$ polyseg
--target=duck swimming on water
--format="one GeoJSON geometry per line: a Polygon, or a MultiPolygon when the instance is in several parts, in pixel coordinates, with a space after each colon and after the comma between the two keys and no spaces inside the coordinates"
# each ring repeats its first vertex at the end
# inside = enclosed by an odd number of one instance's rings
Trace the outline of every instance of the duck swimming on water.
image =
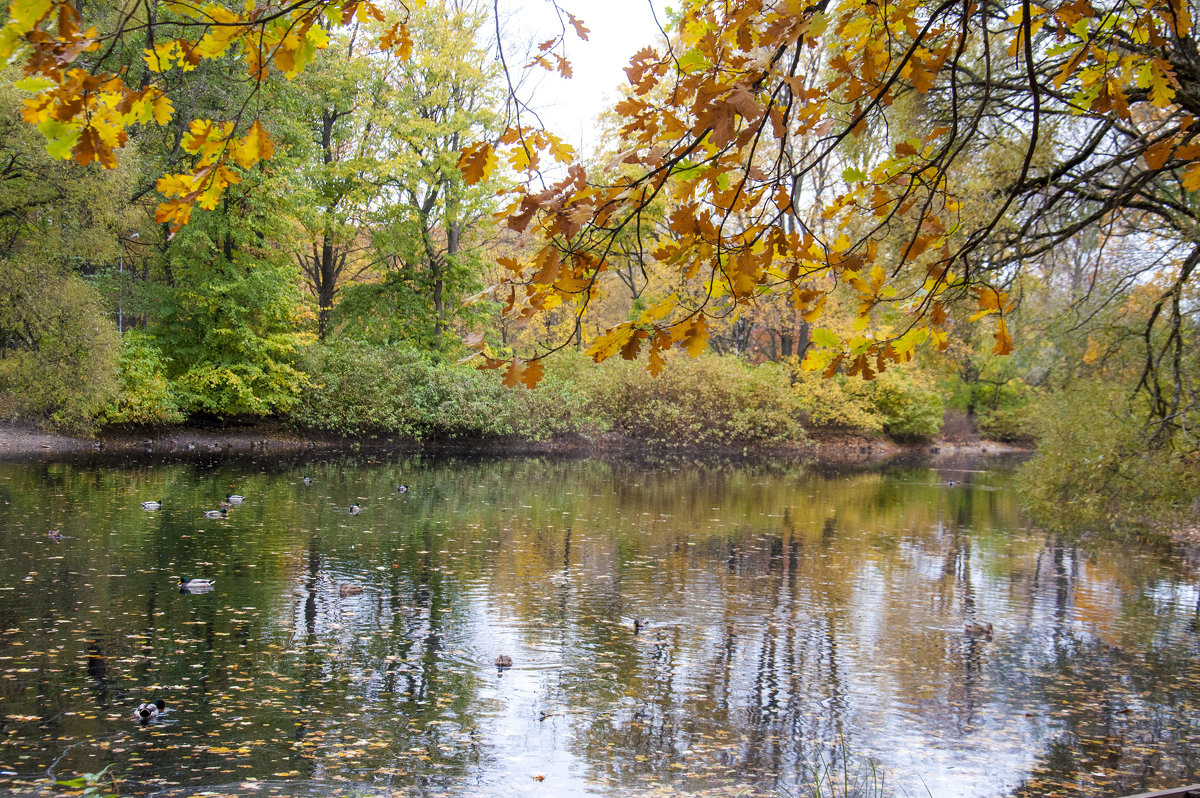
{"type": "Polygon", "coordinates": [[[162,506],[162,502],[158,500],[142,501],[141,504],[141,508],[145,510],[159,510],[162,506]]]}
{"type": "Polygon", "coordinates": [[[198,578],[179,577],[179,586],[180,590],[185,592],[211,590],[216,582],[212,579],[198,578]]]}
{"type": "Polygon", "coordinates": [[[984,623],[970,622],[965,625],[965,633],[970,636],[983,636],[991,638],[993,634],[993,626],[991,622],[984,623]]]}
{"type": "Polygon", "coordinates": [[[148,702],[144,702],[138,705],[134,711],[135,718],[145,725],[153,720],[166,709],[163,699],[159,699],[152,703],[148,702]]]}

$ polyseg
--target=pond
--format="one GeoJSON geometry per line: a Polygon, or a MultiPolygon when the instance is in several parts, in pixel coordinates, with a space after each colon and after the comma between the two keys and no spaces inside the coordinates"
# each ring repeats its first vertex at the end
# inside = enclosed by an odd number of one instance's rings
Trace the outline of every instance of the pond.
{"type": "Polygon", "coordinates": [[[1200,595],[1190,563],[1148,546],[1077,545],[1031,528],[1018,512],[1007,462],[951,462],[836,473],[801,465],[674,463],[648,466],[590,460],[379,458],[359,456],[315,462],[241,461],[146,464],[0,464],[0,772],[0,790],[22,795],[109,764],[123,795],[802,795],[813,778],[882,778],[885,792],[933,796],[1118,795],[1200,781],[1200,595]],[[133,718],[138,703],[162,699],[167,709],[145,725],[133,718]],[[229,492],[247,497],[224,518],[205,518],[229,492]],[[209,592],[179,592],[180,575],[216,580],[209,592]],[[964,632],[971,622],[994,624],[994,636],[964,632]]]}

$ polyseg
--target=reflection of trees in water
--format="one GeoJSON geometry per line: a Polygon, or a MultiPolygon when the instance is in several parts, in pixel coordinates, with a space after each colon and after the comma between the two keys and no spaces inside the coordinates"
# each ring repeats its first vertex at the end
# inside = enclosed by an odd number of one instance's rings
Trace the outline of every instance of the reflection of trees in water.
{"type": "MultiPolygon", "coordinates": [[[[632,698],[614,709],[582,715],[575,724],[575,740],[598,780],[632,784],[650,777],[676,773],[728,779],[731,772],[746,780],[795,787],[806,767],[819,755],[826,757],[847,734],[845,692],[840,679],[844,616],[836,607],[825,613],[810,613],[812,601],[802,598],[810,587],[796,577],[806,562],[806,544],[784,518],[782,534],[706,542],[698,554],[684,559],[684,568],[721,563],[723,598],[716,598],[703,613],[681,611],[678,621],[650,625],[648,631],[623,633],[611,642],[621,646],[614,679],[619,685],[615,698],[632,698]]],[[[582,676],[575,692],[579,703],[595,705],[592,681],[582,676]]],[[[625,589],[638,592],[626,576],[625,589]]]]}
{"type": "MultiPolygon", "coordinates": [[[[709,576],[717,580],[719,599],[691,604],[682,621],[657,627],[645,640],[623,638],[617,677],[637,703],[623,710],[580,715],[574,727],[581,753],[604,781],[669,775],[672,768],[709,777],[736,771],[763,788],[795,788],[804,768],[836,743],[887,748],[889,723],[903,722],[958,750],[978,749],[980,762],[999,756],[1001,776],[1023,767],[1025,752],[1005,753],[1003,747],[1024,738],[1036,747],[1045,714],[1055,718],[1061,705],[1090,706],[1106,671],[1118,679],[1134,670],[1150,685],[1159,666],[1136,655],[1107,656],[1090,666],[1077,662],[1095,651],[1097,629],[1080,629],[1079,590],[1104,591],[1104,580],[1121,573],[1111,613],[1128,612],[1139,630],[1146,633],[1139,599],[1161,576],[1150,557],[1133,569],[1119,559],[1080,570],[1088,555],[1054,537],[1019,546],[981,536],[978,512],[969,498],[947,509],[942,521],[906,536],[899,546],[910,549],[911,567],[876,558],[879,541],[864,548],[833,514],[804,535],[788,511],[772,536],[746,530],[723,541],[711,538],[694,547],[684,571],[664,577],[677,583],[709,576]],[[1064,664],[1089,668],[1096,683],[1059,684],[1059,691],[1043,691],[1041,672],[1064,664]],[[965,620],[990,620],[997,611],[1007,615],[995,641],[963,635],[965,620]],[[874,697],[862,674],[873,661],[887,664],[874,697]],[[881,722],[871,714],[899,712],[901,718],[881,722]],[[614,751],[631,751],[632,757],[605,755],[614,751]]],[[[1087,739],[1113,739],[1130,717],[1109,697],[1087,739]]],[[[1162,758],[1173,733],[1188,737],[1185,708],[1167,713],[1184,726],[1142,739],[1147,763],[1162,758]]],[[[1060,763],[1075,755],[1076,740],[1051,741],[1046,756],[1060,763]]],[[[582,677],[574,698],[577,706],[596,706],[592,682],[582,677]]],[[[1153,784],[1151,767],[1142,767],[1136,780],[1121,783],[1121,789],[1153,784]]],[[[630,596],[645,591],[626,574],[622,584],[630,596]]],[[[1091,767],[1116,767],[1111,752],[1091,767]]],[[[1188,772],[1190,757],[1182,756],[1176,774],[1188,772]]],[[[1129,751],[1140,745],[1136,736],[1120,744],[1129,751]]],[[[1182,672],[1197,672],[1193,664],[1180,662],[1182,672]]]]}
{"type": "Polygon", "coordinates": [[[368,746],[372,750],[352,763],[372,773],[376,784],[411,784],[406,771],[417,756],[433,766],[423,778],[436,785],[461,777],[478,756],[471,706],[476,692],[470,668],[448,661],[445,642],[447,610],[460,602],[445,580],[433,531],[427,526],[405,545],[392,551],[395,566],[360,595],[341,597],[337,588],[345,579],[345,554],[322,556],[320,535],[311,536],[306,559],[302,621],[303,634],[276,667],[300,684],[295,703],[302,710],[291,755],[294,767],[312,778],[326,778],[346,767],[336,757],[342,752],[368,746]],[[461,719],[459,723],[444,723],[448,712],[461,719]]]}
{"type": "Polygon", "coordinates": [[[1131,652],[1096,641],[1078,645],[1051,670],[1035,679],[1033,686],[1043,704],[1054,713],[1052,735],[1029,776],[1012,794],[1019,797],[1122,795],[1195,783],[1200,776],[1200,691],[1195,666],[1194,645],[1176,645],[1144,652],[1131,652]]]}
{"type": "MultiPolygon", "coordinates": [[[[1198,596],[1163,558],[1121,550],[1085,553],[1064,541],[1023,533],[1009,495],[965,478],[952,490],[933,472],[859,475],[830,480],[802,469],[716,468],[645,471],[620,465],[531,461],[435,463],[408,480],[415,489],[397,499],[394,469],[306,468],[315,485],[302,490],[296,477],[238,476],[239,490],[255,498],[230,521],[205,525],[176,507],[201,505],[219,492],[182,466],[134,474],[124,502],[161,495],[169,509],[155,513],[63,519],[68,537],[52,567],[18,546],[0,564],[12,582],[33,571],[31,596],[0,596],[0,646],[37,673],[3,685],[11,712],[41,713],[45,724],[10,728],[9,754],[131,728],[125,703],[153,685],[167,685],[178,723],[140,732],[133,772],[197,775],[218,765],[238,777],[288,771],[316,778],[370,773],[382,783],[437,788],[486,775],[514,758],[537,759],[539,745],[567,747],[594,782],[624,785],[676,779],[696,788],[740,778],[767,792],[777,785],[799,793],[805,767],[844,741],[859,756],[937,746],[956,755],[992,746],[972,763],[1017,773],[1038,756],[1025,796],[1051,789],[1057,770],[1083,785],[1161,785],[1192,772],[1195,665],[1187,657],[1198,596]],[[207,559],[218,593],[180,597],[168,577],[207,559]],[[196,740],[252,748],[254,758],[189,752],[181,763],[180,746],[196,740]],[[105,546],[68,545],[83,523],[116,530],[105,546]],[[500,639],[519,664],[499,682],[490,664],[500,639]],[[93,721],[59,712],[82,704],[122,715],[119,721],[93,721]],[[967,619],[998,622],[993,642],[963,636],[967,619]],[[363,496],[365,511],[353,521],[336,510],[363,496]],[[49,646],[13,645],[44,637],[62,646],[52,660],[49,646]],[[363,595],[338,597],[343,581],[362,583],[363,595]]],[[[66,475],[51,481],[52,490],[98,496],[115,488],[95,475],[66,475]]],[[[36,514],[37,479],[20,477],[8,513],[36,514]]],[[[234,476],[204,477],[223,490],[234,476]]],[[[44,513],[34,536],[44,547],[44,513]]]]}

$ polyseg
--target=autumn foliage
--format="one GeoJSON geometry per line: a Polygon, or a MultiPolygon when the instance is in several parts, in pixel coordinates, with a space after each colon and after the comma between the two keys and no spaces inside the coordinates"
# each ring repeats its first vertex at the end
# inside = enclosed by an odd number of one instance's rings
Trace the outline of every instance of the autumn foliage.
{"type": "MultiPolygon", "coordinates": [[[[1010,285],[1025,259],[1052,252],[1092,225],[1108,225],[1108,233],[1139,235],[1167,216],[1176,238],[1164,242],[1177,278],[1160,300],[1165,308],[1190,275],[1195,255],[1186,233],[1188,219],[1170,210],[1200,179],[1195,122],[1183,89],[1193,81],[1191,8],[1180,1],[1097,4],[1084,0],[1046,9],[1033,4],[844,1],[812,3],[686,3],[667,46],[639,51],[628,68],[629,90],[618,106],[621,142],[611,162],[599,171],[574,163],[549,187],[532,181],[513,191],[506,224],[541,242],[505,283],[510,314],[526,315],[569,302],[583,315],[621,236],[639,228],[641,216],[656,201],[669,206],[670,233],[649,245],[646,255],[675,270],[682,283],[703,287],[699,294],[671,294],[596,338],[588,351],[597,359],[646,355],[649,369],[659,371],[666,348],[703,351],[713,319],[738,315],[766,298],[783,296],[811,325],[819,325],[831,295],[857,310],[852,335],[815,328],[806,368],[871,378],[923,346],[946,347],[951,307],[967,306],[971,321],[990,320],[994,355],[1014,349],[1007,319],[1016,306],[1010,285]]],[[[472,152],[472,166],[492,164],[484,146],[472,152]]],[[[515,358],[506,365],[511,374],[528,368],[515,358]]]]}
{"type": "MultiPolygon", "coordinates": [[[[248,3],[237,9],[218,3],[167,2],[159,5],[138,4],[122,10],[118,30],[83,29],[79,11],[68,0],[16,0],[9,5],[9,21],[0,31],[0,58],[22,58],[27,77],[17,85],[36,94],[25,103],[25,119],[45,134],[51,154],[115,169],[116,151],[128,142],[130,129],[137,125],[169,123],[176,109],[163,87],[148,79],[141,88],[128,85],[120,71],[106,71],[106,58],[127,36],[145,36],[144,60],[150,74],[163,75],[173,70],[192,71],[202,62],[235,54],[243,60],[247,77],[255,85],[275,70],[290,78],[296,76],[329,41],[328,29],[367,19],[384,20],[383,10],[367,0],[313,0],[290,3],[248,3]],[[164,37],[161,31],[184,32],[164,37]]],[[[189,221],[194,206],[212,210],[228,186],[241,180],[234,166],[246,169],[274,153],[274,142],[257,118],[245,120],[247,106],[231,109],[230,120],[190,119],[181,147],[193,157],[188,171],[164,176],[156,186],[165,199],[158,207],[155,220],[176,231],[189,221]]],[[[406,53],[412,46],[403,22],[396,22],[380,37],[379,47],[406,53]]]]}
{"type": "MultiPolygon", "coordinates": [[[[924,347],[945,348],[956,308],[989,325],[995,355],[1012,351],[1013,281],[1024,262],[1068,244],[1082,231],[1104,225],[1108,234],[1159,236],[1169,279],[1148,324],[1166,325],[1166,336],[1147,336],[1146,385],[1155,391],[1164,358],[1180,337],[1179,295],[1200,257],[1192,238],[1187,194],[1200,187],[1193,10],[1184,0],[983,4],[960,0],[840,0],[718,3],[687,0],[663,44],[638,51],[627,69],[628,87],[618,106],[618,143],[605,164],[586,164],[555,135],[519,121],[496,139],[464,147],[458,164],[469,184],[505,169],[518,176],[501,213],[507,226],[527,243],[522,253],[500,260],[507,273],[496,290],[508,318],[520,320],[563,306],[584,317],[623,239],[636,238],[640,256],[676,273],[679,287],[595,336],[586,350],[595,359],[641,357],[658,374],[671,347],[696,355],[706,349],[714,326],[771,299],[783,298],[812,329],[805,369],[872,378],[924,347]],[[821,324],[833,296],[855,313],[850,333],[821,324]],[[661,205],[669,234],[647,235],[644,216],[661,205]]],[[[385,9],[367,0],[222,3],[170,2],[129,6],[112,31],[85,28],[74,5],[56,0],[14,0],[0,38],[0,55],[24,63],[27,121],[40,127],[55,155],[110,168],[135,126],[167,123],[177,111],[162,76],[219,58],[239,60],[251,88],[273,73],[294,77],[327,44],[329,31],[361,21],[388,22],[375,46],[405,55],[412,49],[404,8],[385,9]],[[107,66],[110,50],[130,36],[142,36],[147,76],[136,88],[107,66]]],[[[181,143],[189,168],[160,178],[157,221],[179,230],[197,206],[213,209],[225,190],[275,149],[272,136],[256,117],[248,97],[224,119],[189,119],[181,143]]],[[[505,368],[505,383],[535,385],[542,377],[541,357],[564,341],[526,352],[500,353],[481,336],[473,340],[487,366],[505,368]]],[[[558,37],[541,45],[528,67],[571,73],[558,37]]],[[[568,14],[564,31],[586,39],[584,23],[568,14]]]]}

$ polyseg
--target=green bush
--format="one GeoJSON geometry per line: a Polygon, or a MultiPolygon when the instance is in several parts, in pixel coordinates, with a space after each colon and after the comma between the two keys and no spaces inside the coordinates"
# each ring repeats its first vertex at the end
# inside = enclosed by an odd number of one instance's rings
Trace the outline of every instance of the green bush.
{"type": "Polygon", "coordinates": [[[1033,518],[1043,526],[1061,530],[1126,534],[1152,531],[1195,518],[1195,498],[1200,492],[1200,468],[1170,441],[1156,449],[1147,447],[1146,409],[1131,401],[1129,387],[1090,381],[1041,397],[1034,404],[1032,416],[1036,419],[1037,453],[1021,470],[1018,481],[1019,491],[1033,518]]]}
{"type": "Polygon", "coordinates": [[[94,428],[97,417],[117,391],[116,358],[119,342],[115,327],[108,321],[102,300],[95,288],[76,275],[40,275],[35,285],[22,284],[35,275],[11,267],[0,280],[0,296],[5,297],[5,312],[0,314],[7,339],[16,344],[5,349],[0,357],[0,395],[4,395],[6,411],[67,432],[88,433],[94,428]]]}
{"type": "Polygon", "coordinates": [[[281,225],[273,193],[250,191],[264,175],[256,174],[216,210],[200,213],[176,236],[166,254],[173,280],[152,293],[157,300],[149,326],[163,352],[169,355],[166,374],[178,403],[188,413],[204,413],[217,416],[268,415],[287,411],[296,403],[304,386],[304,376],[295,364],[313,336],[300,330],[305,310],[299,287],[299,266],[282,251],[265,243],[281,225]]]}
{"type": "Polygon", "coordinates": [[[793,381],[792,388],[804,420],[812,427],[834,427],[854,429],[866,432],[881,432],[883,428],[885,419],[877,412],[873,398],[874,389],[871,384],[859,378],[848,378],[840,374],[830,378],[823,377],[820,373],[805,371],[799,367],[799,359],[793,356],[790,360],[793,381]]]}
{"type": "Polygon", "coordinates": [[[503,387],[500,371],[480,371],[468,365],[442,365],[413,350],[344,340],[310,349],[304,364],[312,384],[291,416],[304,426],[353,434],[380,432],[418,437],[475,438],[510,436],[542,441],[557,436],[612,431],[659,445],[772,443],[805,441],[796,404],[784,373],[776,367],[752,367],[733,358],[708,357],[695,360],[673,356],[667,370],[656,379],[645,370],[645,364],[614,361],[598,366],[577,353],[564,351],[544,361],[544,378],[536,390],[503,387]]]}
{"type": "Polygon", "coordinates": [[[989,439],[1008,442],[1029,441],[1032,437],[1030,405],[1034,397],[1034,390],[1020,379],[1012,379],[1001,385],[978,385],[976,393],[976,415],[980,431],[989,439]]]}
{"type": "Polygon", "coordinates": [[[156,425],[179,423],[185,419],[165,374],[166,368],[165,360],[151,338],[139,330],[132,330],[124,334],[123,345],[117,360],[119,376],[119,392],[101,414],[101,420],[108,424],[156,425]]]}
{"type": "Polygon", "coordinates": [[[311,348],[303,365],[312,383],[291,416],[304,426],[353,434],[380,432],[416,437],[481,438],[516,435],[540,441],[558,434],[577,432],[582,428],[582,396],[571,367],[563,358],[550,359],[542,385],[536,390],[504,388],[499,371],[480,371],[468,365],[434,363],[430,356],[409,348],[381,346],[357,341],[345,340],[311,348]]]}
{"type": "Polygon", "coordinates": [[[794,356],[788,363],[793,382],[792,389],[807,423],[815,427],[838,427],[870,432],[882,431],[894,439],[902,441],[921,441],[936,438],[941,428],[943,405],[939,394],[930,385],[931,380],[923,373],[911,368],[893,367],[869,381],[840,374],[827,378],[818,373],[803,370],[794,356]]]}
{"type": "Polygon", "coordinates": [[[607,420],[599,416],[589,400],[589,381],[585,376],[598,368],[590,359],[575,351],[567,350],[556,354],[543,361],[545,371],[541,383],[533,390],[520,389],[514,390],[504,389],[511,407],[513,432],[519,436],[534,440],[546,440],[556,436],[592,433],[606,429],[609,425],[607,420]]]}
{"type": "Polygon", "coordinates": [[[874,409],[883,418],[883,431],[894,439],[900,441],[926,441],[935,439],[940,431],[944,409],[940,395],[933,389],[924,385],[919,373],[908,369],[892,368],[878,376],[872,383],[874,409]]]}
{"type": "Polygon", "coordinates": [[[592,374],[589,405],[592,416],[603,419],[612,431],[658,445],[738,445],[754,443],[799,443],[807,440],[800,422],[800,407],[790,388],[786,372],[774,364],[752,366],[736,358],[712,356],[693,359],[677,353],[668,354],[666,369],[656,378],[647,371],[644,363],[611,359],[592,374]]]}

